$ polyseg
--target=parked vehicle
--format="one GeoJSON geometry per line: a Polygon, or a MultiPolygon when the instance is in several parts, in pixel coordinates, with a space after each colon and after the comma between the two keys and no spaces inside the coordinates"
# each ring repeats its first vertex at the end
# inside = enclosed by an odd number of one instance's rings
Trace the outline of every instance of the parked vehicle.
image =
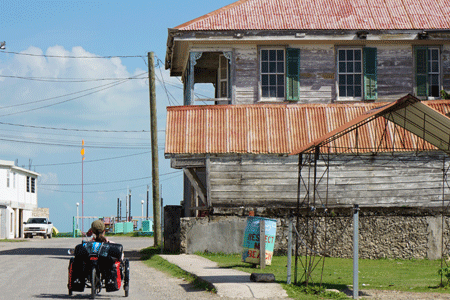
{"type": "Polygon", "coordinates": [[[38,217],[28,218],[27,222],[24,222],[24,237],[27,238],[33,238],[33,236],[38,236],[36,235],[42,236],[45,238],[52,238],[53,227],[52,222],[49,222],[48,218],[38,217]]]}

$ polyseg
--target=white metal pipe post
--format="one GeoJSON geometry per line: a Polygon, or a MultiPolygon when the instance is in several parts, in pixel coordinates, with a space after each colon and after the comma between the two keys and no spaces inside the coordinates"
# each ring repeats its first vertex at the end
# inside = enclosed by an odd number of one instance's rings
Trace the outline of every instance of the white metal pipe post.
{"type": "Polygon", "coordinates": [[[358,258],[359,260],[358,254],[359,246],[358,242],[359,236],[359,206],[354,204],[353,215],[353,269],[353,299],[358,299],[359,289],[359,284],[358,280],[359,276],[358,272],[358,258]]]}

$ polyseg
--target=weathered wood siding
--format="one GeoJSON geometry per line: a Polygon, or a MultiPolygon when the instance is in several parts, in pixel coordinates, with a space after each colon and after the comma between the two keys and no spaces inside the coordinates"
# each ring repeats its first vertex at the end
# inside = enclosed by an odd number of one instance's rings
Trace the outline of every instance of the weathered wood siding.
{"type": "Polygon", "coordinates": [[[235,89],[235,100],[232,104],[252,104],[258,101],[258,74],[259,66],[257,58],[257,46],[248,46],[246,47],[242,46],[235,49],[235,77],[233,81],[235,89]]]}
{"type": "Polygon", "coordinates": [[[335,60],[334,45],[307,45],[297,46],[293,45],[291,47],[300,47],[300,100],[296,103],[329,103],[334,99],[336,94],[335,75],[336,70],[335,65],[335,60]]]}
{"type": "Polygon", "coordinates": [[[443,81],[443,87],[447,92],[450,91],[450,45],[444,45],[442,49],[442,61],[443,81]]]}
{"type": "Polygon", "coordinates": [[[410,45],[374,45],[377,49],[377,73],[378,95],[379,100],[384,101],[394,101],[408,93],[413,93],[414,77],[414,72],[412,46],[410,45]]]}
{"type": "MultiPolygon", "coordinates": [[[[323,160],[318,162],[317,179],[320,183],[317,188],[315,207],[329,207],[350,206],[357,203],[362,206],[379,207],[394,206],[433,207],[442,205],[442,167],[443,161],[442,156],[418,156],[406,155],[400,157],[387,155],[369,156],[338,156],[331,159],[328,178],[325,169],[323,160]]],[[[244,156],[225,158],[211,157],[208,165],[209,187],[209,195],[212,206],[240,206],[269,207],[286,206],[295,207],[297,202],[298,166],[297,156],[282,157],[278,156],[261,155],[259,156],[244,156]]],[[[314,202],[312,183],[314,179],[313,169],[302,167],[301,200],[307,202],[306,187],[309,182],[310,204],[314,202]]],[[[446,188],[446,199],[450,200],[450,190],[446,188]]]]}

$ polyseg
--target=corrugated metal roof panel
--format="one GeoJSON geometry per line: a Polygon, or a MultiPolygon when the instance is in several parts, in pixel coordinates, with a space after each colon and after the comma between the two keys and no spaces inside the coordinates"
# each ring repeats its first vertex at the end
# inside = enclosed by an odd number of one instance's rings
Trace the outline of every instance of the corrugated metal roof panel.
{"type": "MultiPolygon", "coordinates": [[[[274,153],[285,154],[300,148],[325,135],[346,123],[353,120],[368,111],[386,104],[387,103],[363,103],[359,104],[287,104],[191,106],[168,107],[165,154],[228,153],[274,153]]],[[[418,147],[425,150],[435,149],[434,147],[399,127],[390,124],[385,131],[385,119],[379,118],[358,128],[358,131],[335,140],[328,146],[332,152],[344,152],[355,151],[354,146],[358,145],[358,151],[375,151],[393,147],[397,149],[414,149],[418,147]]],[[[450,113],[450,101],[442,100],[422,102],[428,106],[444,114],[450,113]]]]}
{"type": "Polygon", "coordinates": [[[176,27],[180,30],[262,30],[317,29],[357,29],[378,30],[385,29],[389,30],[400,29],[450,29],[450,21],[448,17],[450,13],[450,0],[388,0],[382,1],[374,0],[241,0],[176,27]]]}

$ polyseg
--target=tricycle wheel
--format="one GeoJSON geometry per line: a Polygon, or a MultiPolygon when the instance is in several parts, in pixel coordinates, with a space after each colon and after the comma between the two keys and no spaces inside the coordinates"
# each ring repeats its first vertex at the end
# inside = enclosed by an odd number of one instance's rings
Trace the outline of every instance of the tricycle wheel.
{"type": "Polygon", "coordinates": [[[97,271],[95,267],[92,268],[91,277],[91,298],[94,299],[97,293],[97,286],[99,283],[99,279],[97,273],[97,271]]]}

